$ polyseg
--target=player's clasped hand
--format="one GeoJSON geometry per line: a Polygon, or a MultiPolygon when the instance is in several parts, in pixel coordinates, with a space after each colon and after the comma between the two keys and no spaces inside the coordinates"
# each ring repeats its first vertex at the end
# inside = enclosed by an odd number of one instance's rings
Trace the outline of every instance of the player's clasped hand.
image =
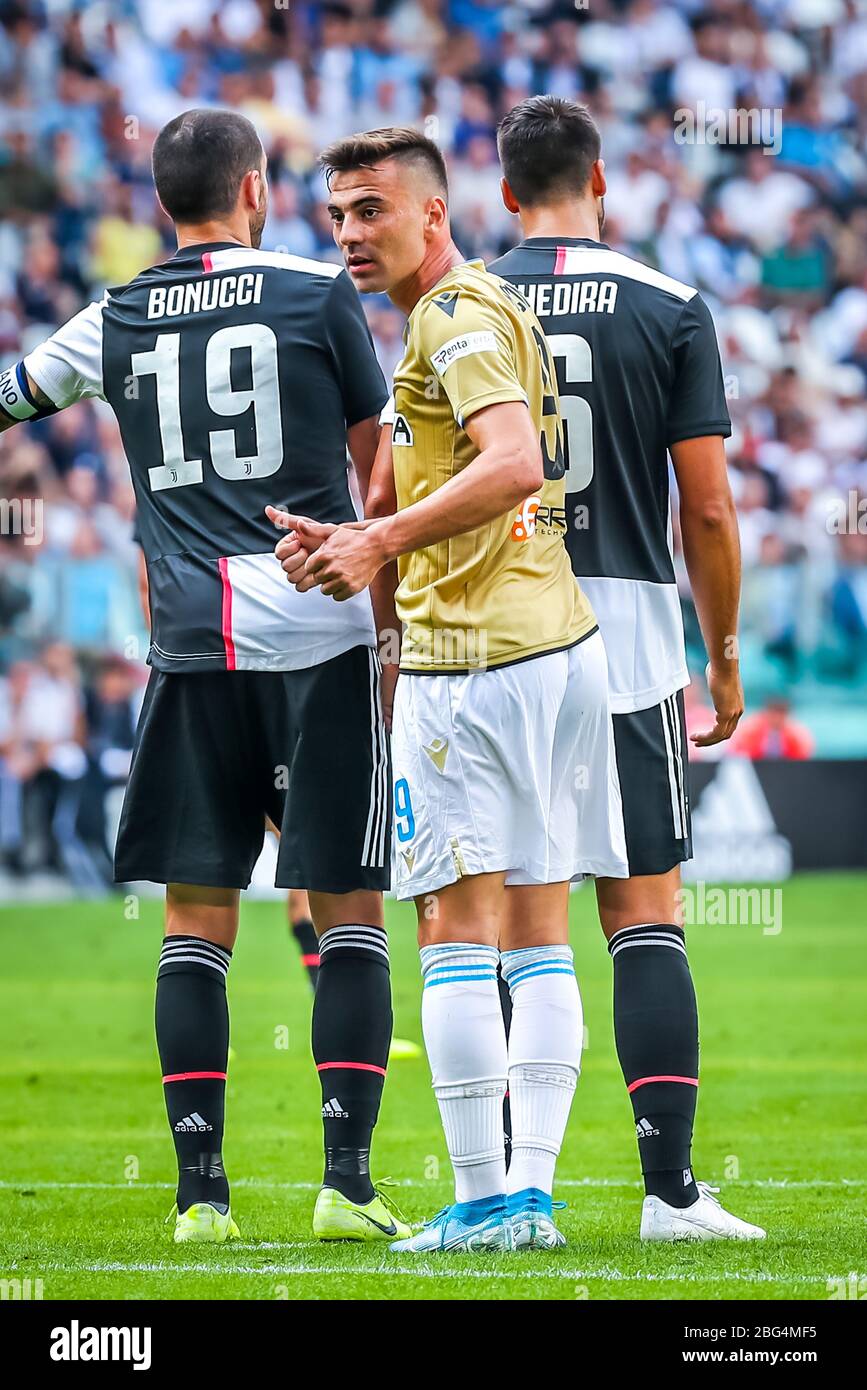
{"type": "Polygon", "coordinates": [[[269,506],[265,511],[275,526],[288,531],[274,549],[289,582],[301,593],[317,587],[337,601],[345,601],[368,586],[384,562],[379,543],[368,527],[352,523],[342,524],[322,523],[269,506]]]}
{"type": "Polygon", "coordinates": [[[318,523],[309,518],[294,515],[282,509],[266,506],[266,514],[276,527],[287,532],[275,546],[275,553],[289,581],[302,593],[318,586],[318,581],[306,570],[309,559],[331,534],[338,528],[332,523],[318,523]]]}

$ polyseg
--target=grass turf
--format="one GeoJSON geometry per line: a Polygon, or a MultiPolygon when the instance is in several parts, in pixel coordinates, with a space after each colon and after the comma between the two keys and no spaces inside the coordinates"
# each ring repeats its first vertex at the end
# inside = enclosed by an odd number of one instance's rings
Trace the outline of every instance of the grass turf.
{"type": "MultiPolygon", "coordinates": [[[[636,1238],[640,1199],[632,1117],[612,1046],[610,965],[596,921],[591,890],[573,895],[573,938],[590,1042],[558,1174],[566,1249],[505,1257],[447,1256],[417,1264],[380,1246],[319,1245],[310,1238],[309,1220],[320,1166],[319,1088],[309,1055],[309,991],[279,903],[246,903],[230,976],[234,1057],[230,1065],[225,1156],[243,1241],[224,1247],[175,1247],[162,1220],[172,1203],[173,1153],[165,1121],[152,1032],[153,974],[161,931],[161,905],[142,901],[139,920],[128,920],[124,900],[1,911],[3,978],[0,988],[0,1278],[41,1279],[44,1299],[584,1299],[827,1299],[830,1279],[865,1270],[867,1079],[863,994],[867,949],[863,920],[864,876],[798,877],[782,887],[782,931],[772,936],[753,926],[696,926],[689,935],[702,1019],[702,1085],[694,1158],[699,1177],[723,1184],[723,1198],[736,1213],[767,1227],[770,1238],[758,1244],[642,1247],[636,1238]]],[[[399,1203],[413,1221],[431,1216],[450,1196],[449,1168],[424,1057],[391,1065],[374,1155],[376,1172],[399,1180],[399,1203]]],[[[411,911],[389,903],[397,1033],[420,1041],[418,968],[411,911]]]]}

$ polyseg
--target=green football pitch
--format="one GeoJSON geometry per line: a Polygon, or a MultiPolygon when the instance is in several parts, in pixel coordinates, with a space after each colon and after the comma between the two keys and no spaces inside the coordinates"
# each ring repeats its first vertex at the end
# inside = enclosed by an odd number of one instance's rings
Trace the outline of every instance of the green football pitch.
{"type": "MultiPolygon", "coordinates": [[[[642,1247],[637,1240],[640,1194],[632,1117],[612,1045],[610,966],[588,889],[573,895],[573,939],[588,1031],[583,1072],[558,1173],[567,1246],[558,1252],[429,1258],[418,1264],[378,1246],[322,1246],[311,1239],[310,1218],[320,1166],[319,1090],[309,1051],[310,994],[280,903],[246,903],[230,978],[232,1037],[225,1157],[243,1240],[224,1247],[174,1247],[164,1219],[172,1203],[173,1153],[164,1115],[152,1027],[153,978],[162,925],[160,903],[142,900],[139,920],[128,920],[123,899],[0,911],[3,968],[0,986],[0,1279],[40,1280],[44,1299],[784,1299],[828,1299],[852,1271],[867,1274],[865,1139],[867,1135],[866,877],[802,876],[781,887],[782,929],[775,935],[755,926],[695,926],[688,936],[702,1019],[702,1079],[694,1160],[699,1177],[719,1184],[731,1210],[768,1228],[768,1240],[758,1244],[642,1247]]],[[[399,1203],[411,1221],[429,1217],[450,1198],[449,1168],[424,1056],[391,1064],[374,1152],[375,1173],[395,1178],[399,1203]]],[[[411,910],[389,903],[397,1034],[420,1041],[418,967],[411,910]]]]}

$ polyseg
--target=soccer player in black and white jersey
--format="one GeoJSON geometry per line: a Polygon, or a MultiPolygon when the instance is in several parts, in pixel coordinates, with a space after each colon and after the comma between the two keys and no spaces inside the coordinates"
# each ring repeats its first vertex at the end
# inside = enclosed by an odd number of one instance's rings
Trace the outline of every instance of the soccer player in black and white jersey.
{"type": "Polygon", "coordinates": [[[505,207],[519,216],[525,240],[489,268],[518,287],[532,304],[554,353],[567,437],[567,540],[574,571],[594,608],[606,645],[630,877],[596,879],[599,914],[613,960],[615,1042],[633,1108],[646,1193],[639,1232],[644,1240],[760,1238],[765,1232],[729,1214],[692,1172],[691,1146],[697,1092],[699,1044],[696,1002],[678,910],[681,862],[691,857],[683,690],[689,679],[670,544],[669,454],[676,474],[684,554],[708,656],[708,682],[716,716],[713,729],[692,739],[701,747],[730,738],[744,709],[736,646],[740,580],[739,540],[722,441],[731,431],[711,313],[694,289],[609,248],[600,240],[606,187],[599,133],[585,107],[547,95],[521,101],[502,121],[498,134],[505,207]]]}
{"type": "Polygon", "coordinates": [[[178,253],[92,304],[0,377],[1,426],[48,415],[88,396],[106,399],[117,417],[136,492],[138,531],[146,560],[151,622],[151,667],[116,848],[117,881],[150,880],[166,884],[166,929],[157,978],[156,1027],[167,1110],[178,1162],[176,1241],[222,1241],[237,1235],[221,1153],[229,1034],[226,981],[238,925],[239,900],[262,846],[266,814],[281,831],[276,880],[281,888],[307,888],[318,932],[321,964],[313,1016],[313,1050],[322,1083],[326,1173],[314,1215],[314,1232],[323,1238],[388,1239],[410,1232],[371,1185],[369,1151],[383,1086],[391,1029],[390,986],[381,897],[389,876],[389,768],[371,599],[365,595],[339,606],[316,592],[300,595],[286,581],[274,554],[273,504],[346,522],[356,516],[347,475],[347,447],[364,492],[379,440],[378,416],[388,396],[355,288],[341,267],[259,249],[267,207],[266,157],[252,124],[238,114],[200,110],[177,116],[159,134],[152,153],[156,192],[177,233],[178,253]]]}

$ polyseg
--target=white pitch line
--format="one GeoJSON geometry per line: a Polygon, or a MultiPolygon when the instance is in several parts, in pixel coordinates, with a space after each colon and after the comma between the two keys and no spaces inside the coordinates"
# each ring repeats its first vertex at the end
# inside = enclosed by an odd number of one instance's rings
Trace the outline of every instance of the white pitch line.
{"type": "Polygon", "coordinates": [[[272,1278],[283,1275],[311,1275],[412,1277],[416,1278],[539,1279],[580,1281],[597,1280],[606,1282],[713,1283],[737,1282],[787,1285],[792,1283],[827,1284],[828,1279],[839,1275],[810,1274],[777,1276],[766,1271],[721,1271],[675,1273],[625,1272],[606,1266],[596,1269],[540,1269],[536,1268],[500,1270],[462,1269],[453,1266],[409,1265],[353,1265],[342,1266],[308,1263],[295,1263],[271,1266],[226,1264],[175,1264],[162,1261],[149,1262],[100,1261],[87,1264],[64,1264],[40,1261],[40,1270],[46,1273],[136,1273],[227,1275],[272,1278]]]}
{"type": "MultiPolygon", "coordinates": [[[[867,1185],[867,1179],[858,1179],[841,1178],[804,1180],[786,1179],[734,1179],[728,1180],[732,1188],[748,1188],[791,1189],[851,1187],[855,1188],[867,1185]]],[[[626,1187],[637,1188],[643,1184],[638,1180],[596,1179],[592,1178],[576,1179],[558,1179],[555,1180],[555,1187],[582,1188],[622,1188],[626,1187]]]]}
{"type": "MultiPolygon", "coordinates": [[[[73,1181],[69,1182],[45,1180],[25,1181],[0,1180],[0,1190],[168,1190],[174,1190],[177,1184],[172,1182],[73,1181]]],[[[836,1188],[859,1188],[867,1186],[867,1179],[838,1178],[801,1180],[779,1179],[731,1180],[731,1188],[787,1189],[836,1188]]],[[[283,1181],[254,1178],[242,1178],[232,1181],[231,1188],[296,1191],[317,1191],[322,1184],[302,1181],[283,1181]]],[[[638,1189],[641,1185],[639,1180],[596,1178],[556,1179],[557,1188],[618,1189],[638,1189]]],[[[407,1179],[397,1180],[397,1186],[404,1188],[429,1189],[429,1182],[407,1179]]]]}
{"type": "MultiPolygon", "coordinates": [[[[66,1182],[45,1180],[29,1181],[19,1181],[1,1180],[0,1190],[122,1190],[132,1192],[138,1190],[176,1190],[177,1182],[111,1181],[78,1181],[66,1182]]],[[[242,1179],[233,1181],[232,1188],[258,1187],[285,1190],[305,1190],[318,1191],[322,1183],[304,1182],[278,1182],[265,1179],[242,1179]]]]}

